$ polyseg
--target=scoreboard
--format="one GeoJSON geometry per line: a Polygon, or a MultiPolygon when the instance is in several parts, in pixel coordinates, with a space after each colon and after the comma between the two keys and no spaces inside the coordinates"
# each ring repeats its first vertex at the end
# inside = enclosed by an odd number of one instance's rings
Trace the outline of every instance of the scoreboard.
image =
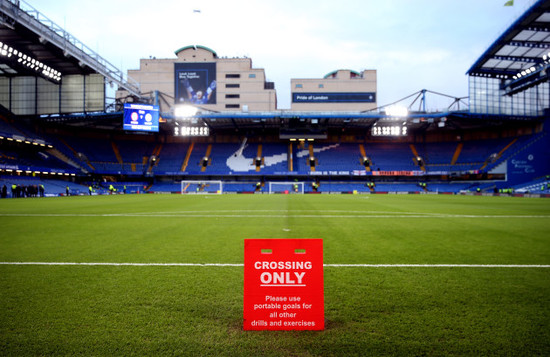
{"type": "Polygon", "coordinates": [[[138,131],[153,132],[159,132],[159,107],[156,105],[129,103],[124,103],[123,124],[123,129],[126,130],[138,131]]]}
{"type": "Polygon", "coordinates": [[[177,136],[209,136],[209,128],[206,126],[176,126],[174,129],[174,135],[177,136]]]}
{"type": "Polygon", "coordinates": [[[407,134],[407,128],[406,126],[398,125],[376,125],[371,128],[371,135],[374,136],[406,136],[407,134]]]}

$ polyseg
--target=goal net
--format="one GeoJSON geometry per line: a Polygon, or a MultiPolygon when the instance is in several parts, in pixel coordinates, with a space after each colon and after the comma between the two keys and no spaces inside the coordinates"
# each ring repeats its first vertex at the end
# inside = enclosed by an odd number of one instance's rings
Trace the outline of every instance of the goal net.
{"type": "Polygon", "coordinates": [[[181,194],[223,194],[223,185],[222,181],[216,180],[181,180],[181,194]]]}
{"type": "Polygon", "coordinates": [[[270,194],[275,193],[293,193],[304,194],[304,182],[269,182],[269,192],[270,194]]]}

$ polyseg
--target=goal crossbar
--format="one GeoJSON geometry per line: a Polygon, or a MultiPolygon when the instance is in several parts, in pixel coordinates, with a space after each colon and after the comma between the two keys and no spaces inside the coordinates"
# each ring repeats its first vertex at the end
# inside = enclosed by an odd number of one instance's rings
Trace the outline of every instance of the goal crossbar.
{"type": "Polygon", "coordinates": [[[223,182],[220,180],[181,180],[181,194],[223,194],[223,182]]]}
{"type": "Polygon", "coordinates": [[[305,188],[304,182],[299,181],[301,182],[269,182],[269,193],[288,191],[288,193],[297,193],[304,194],[304,186],[305,188]],[[277,187],[283,187],[279,190],[277,190],[277,187]]]}

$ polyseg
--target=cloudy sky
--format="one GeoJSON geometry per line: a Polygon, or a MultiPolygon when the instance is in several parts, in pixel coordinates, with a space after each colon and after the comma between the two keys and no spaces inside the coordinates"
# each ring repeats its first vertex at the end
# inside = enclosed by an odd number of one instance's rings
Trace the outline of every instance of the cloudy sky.
{"type": "MultiPolygon", "coordinates": [[[[355,70],[376,69],[378,77],[378,106],[388,104],[424,89],[459,97],[468,95],[466,71],[495,40],[532,4],[535,0],[516,0],[513,7],[504,6],[505,0],[270,0],[92,0],[25,0],[32,6],[121,70],[139,69],[139,58],[175,58],[174,51],[184,46],[198,44],[211,48],[221,57],[251,57],[254,68],[263,68],[269,81],[275,82],[279,109],[290,109],[290,78],[321,78],[331,71],[342,68],[355,70]]],[[[440,109],[448,104],[442,98],[428,96],[428,109],[440,109]]]]}

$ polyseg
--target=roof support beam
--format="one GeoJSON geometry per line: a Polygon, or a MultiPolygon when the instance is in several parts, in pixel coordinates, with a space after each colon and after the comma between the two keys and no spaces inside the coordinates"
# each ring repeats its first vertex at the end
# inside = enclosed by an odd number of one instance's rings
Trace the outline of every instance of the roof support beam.
{"type": "Polygon", "coordinates": [[[544,59],[537,57],[530,57],[524,56],[520,57],[512,56],[494,56],[489,59],[492,59],[504,61],[512,61],[522,63],[542,63],[544,59]]]}
{"type": "Polygon", "coordinates": [[[536,48],[550,48],[550,42],[543,42],[523,41],[512,41],[507,45],[519,47],[536,48]]]}

